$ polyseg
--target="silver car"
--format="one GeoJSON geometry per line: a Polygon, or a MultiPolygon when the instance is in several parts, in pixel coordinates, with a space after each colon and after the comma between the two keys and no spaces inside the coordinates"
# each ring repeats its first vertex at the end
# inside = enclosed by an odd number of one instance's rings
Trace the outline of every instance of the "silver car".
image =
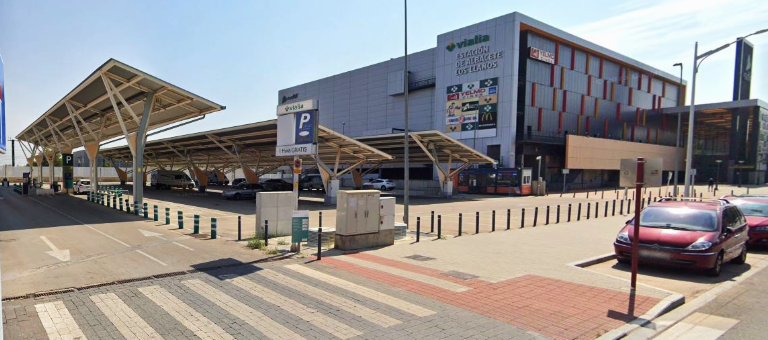
{"type": "Polygon", "coordinates": [[[264,187],[262,185],[255,183],[240,183],[232,188],[222,191],[222,197],[226,199],[233,199],[237,200],[244,199],[255,199],[256,193],[264,190],[264,187]]]}
{"type": "Polygon", "coordinates": [[[91,191],[91,181],[89,180],[83,180],[81,179],[76,182],[74,186],[73,190],[75,194],[83,194],[88,192],[91,191]]]}

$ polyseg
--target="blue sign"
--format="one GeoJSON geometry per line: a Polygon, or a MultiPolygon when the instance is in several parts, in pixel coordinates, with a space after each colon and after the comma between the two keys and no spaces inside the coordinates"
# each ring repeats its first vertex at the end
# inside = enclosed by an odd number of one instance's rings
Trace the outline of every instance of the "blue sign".
{"type": "Polygon", "coordinates": [[[312,144],[316,143],[317,127],[317,113],[313,110],[295,113],[295,120],[296,127],[295,132],[295,144],[312,144]]]}
{"type": "Polygon", "coordinates": [[[6,153],[6,139],[7,141],[5,122],[5,89],[3,73],[3,63],[2,56],[0,56],[0,153],[6,153]]]}

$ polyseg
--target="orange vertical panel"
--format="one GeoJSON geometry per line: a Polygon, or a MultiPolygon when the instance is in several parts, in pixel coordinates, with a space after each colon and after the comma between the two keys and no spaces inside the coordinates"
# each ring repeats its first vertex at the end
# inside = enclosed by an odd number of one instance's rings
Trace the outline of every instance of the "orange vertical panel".
{"type": "Polygon", "coordinates": [[[662,80],[662,96],[665,97],[666,95],[666,87],[667,83],[666,82],[662,80]]]}
{"type": "Polygon", "coordinates": [[[594,102],[594,116],[597,117],[598,117],[599,113],[599,98],[595,98],[594,102]]]}
{"type": "Polygon", "coordinates": [[[649,73],[648,76],[649,78],[647,88],[647,92],[650,93],[651,93],[652,87],[653,74],[649,73]]]}
{"type": "Polygon", "coordinates": [[[557,114],[559,115],[558,120],[558,133],[562,133],[563,129],[563,112],[561,111],[557,114]]]}
{"type": "Polygon", "coordinates": [[[598,77],[602,79],[603,77],[603,60],[601,57],[599,60],[599,73],[598,77]]]}
{"type": "Polygon", "coordinates": [[[556,68],[555,65],[551,65],[550,80],[550,86],[553,87],[554,87],[555,76],[555,72],[556,68]]]}
{"type": "Polygon", "coordinates": [[[558,110],[558,97],[557,95],[558,91],[555,87],[553,90],[552,105],[552,109],[556,111],[558,110]]]}
{"type": "Polygon", "coordinates": [[[532,83],[531,86],[531,106],[534,107],[536,106],[536,83],[532,83]]]}
{"type": "Polygon", "coordinates": [[[554,63],[557,65],[559,62],[559,43],[557,40],[555,43],[555,59],[554,63]]]}
{"type": "Polygon", "coordinates": [[[582,118],[583,117],[579,116],[577,118],[577,135],[581,135],[582,134],[581,129],[582,131],[582,118]]]}
{"type": "Polygon", "coordinates": [[[651,129],[646,127],[646,142],[650,143],[651,141],[651,129]]]}
{"type": "Polygon", "coordinates": [[[635,125],[632,125],[631,130],[631,141],[634,142],[635,142],[635,125]]]}
{"type": "Polygon", "coordinates": [[[589,74],[590,72],[590,55],[588,52],[586,55],[586,74],[589,74]]]}
{"type": "Polygon", "coordinates": [[[643,126],[647,126],[647,122],[646,124],[647,118],[647,110],[644,109],[643,112],[643,126]]]}
{"type": "Polygon", "coordinates": [[[607,138],[609,134],[608,133],[608,129],[609,125],[608,124],[608,120],[604,120],[604,137],[607,138]]]}
{"type": "Polygon", "coordinates": [[[592,76],[588,76],[587,93],[587,95],[591,96],[592,94],[592,83],[593,81],[592,76]]]}
{"type": "Polygon", "coordinates": [[[565,76],[565,69],[563,68],[561,68],[560,81],[560,88],[562,89],[564,88],[565,76]]]}
{"type": "Polygon", "coordinates": [[[616,83],[611,83],[610,100],[611,101],[615,101],[616,83]]]}
{"type": "Polygon", "coordinates": [[[635,124],[638,125],[640,125],[641,117],[641,110],[642,109],[638,108],[636,110],[636,120],[635,124]]]}
{"type": "Polygon", "coordinates": [[[585,95],[581,95],[580,110],[580,115],[584,115],[585,113],[585,105],[586,97],[585,95]]]}
{"type": "Polygon", "coordinates": [[[567,90],[563,90],[562,96],[563,95],[561,110],[563,111],[566,111],[567,109],[567,90]]]}
{"type": "Polygon", "coordinates": [[[570,69],[573,70],[575,69],[575,52],[576,52],[575,48],[572,47],[571,50],[571,58],[570,69]]]}

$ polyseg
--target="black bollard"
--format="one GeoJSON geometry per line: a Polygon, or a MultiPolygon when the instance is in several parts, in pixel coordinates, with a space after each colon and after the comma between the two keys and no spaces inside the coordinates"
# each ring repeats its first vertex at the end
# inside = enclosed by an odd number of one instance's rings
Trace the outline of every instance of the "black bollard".
{"type": "Polygon", "coordinates": [[[615,216],[616,204],[616,200],[613,200],[612,207],[612,211],[611,215],[614,216],[615,216]]]}
{"type": "Polygon", "coordinates": [[[495,210],[492,210],[492,219],[491,232],[495,232],[496,216],[495,210]]]}
{"type": "Polygon", "coordinates": [[[321,260],[322,256],[321,250],[322,248],[322,226],[321,223],[318,229],[318,236],[317,242],[318,246],[317,253],[317,260],[321,260]]]}
{"type": "Polygon", "coordinates": [[[608,213],[608,201],[605,201],[604,210],[604,217],[607,217],[608,213]]]}
{"type": "Polygon", "coordinates": [[[416,242],[419,242],[420,240],[420,217],[417,217],[416,235],[416,242]]]}
{"type": "Polygon", "coordinates": [[[431,211],[430,226],[430,233],[434,233],[435,219],[434,211],[431,211]]]}
{"type": "Polygon", "coordinates": [[[242,227],[241,220],[241,216],[238,216],[238,241],[241,241],[242,237],[242,232],[241,225],[242,227]]]}
{"type": "Polygon", "coordinates": [[[506,229],[509,230],[510,230],[511,224],[511,209],[507,209],[507,216],[506,229]]]}
{"type": "Polygon", "coordinates": [[[571,222],[572,210],[572,204],[569,203],[568,206],[567,218],[567,222],[571,222]]]}
{"type": "Polygon", "coordinates": [[[538,207],[536,207],[534,208],[533,227],[536,227],[537,225],[538,209],[538,207]]]}
{"type": "Polygon", "coordinates": [[[577,221],[580,221],[581,215],[581,203],[579,203],[577,209],[577,221]]]}
{"type": "Polygon", "coordinates": [[[462,230],[463,218],[462,213],[459,213],[458,228],[458,236],[462,236],[462,230]]]}
{"type": "Polygon", "coordinates": [[[265,224],[264,229],[265,231],[264,236],[265,246],[268,246],[268,220],[265,220],[265,224]]]}
{"type": "Polygon", "coordinates": [[[591,203],[588,202],[587,204],[586,215],[586,219],[590,219],[591,203]]]}
{"type": "Polygon", "coordinates": [[[602,191],[601,194],[601,199],[604,199],[604,191],[602,191]]]}
{"type": "Polygon", "coordinates": [[[556,212],[556,224],[559,224],[560,222],[560,205],[557,205],[556,212]]]}
{"type": "Polygon", "coordinates": [[[624,215],[623,210],[624,203],[624,199],[623,198],[620,202],[619,207],[619,211],[620,215],[624,215]]]}
{"type": "Polygon", "coordinates": [[[594,218],[598,218],[599,214],[598,212],[599,206],[599,202],[595,202],[595,213],[594,218]]]}
{"type": "Polygon", "coordinates": [[[548,206],[547,205],[546,210],[545,225],[549,225],[550,211],[550,206],[548,206]]]}
{"type": "Polygon", "coordinates": [[[478,234],[479,232],[479,212],[476,212],[476,219],[475,217],[476,227],[475,234],[478,234]]]}
{"type": "Polygon", "coordinates": [[[632,198],[628,199],[627,204],[627,214],[630,214],[631,213],[632,199],[630,199],[632,198]]]}
{"type": "Polygon", "coordinates": [[[525,208],[522,208],[521,213],[521,222],[520,227],[521,229],[524,228],[525,214],[525,208]]]}
{"type": "Polygon", "coordinates": [[[437,228],[437,238],[440,239],[441,237],[441,215],[438,215],[437,228]]]}

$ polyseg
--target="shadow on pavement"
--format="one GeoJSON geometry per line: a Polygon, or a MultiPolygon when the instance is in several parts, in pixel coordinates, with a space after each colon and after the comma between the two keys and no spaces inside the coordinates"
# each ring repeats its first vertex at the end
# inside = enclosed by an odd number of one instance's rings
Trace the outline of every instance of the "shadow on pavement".
{"type": "MultiPolygon", "coordinates": [[[[707,284],[716,284],[731,280],[745,273],[751,269],[751,265],[747,263],[740,265],[733,264],[729,262],[724,262],[720,276],[716,277],[707,276],[704,270],[699,270],[690,268],[678,267],[669,267],[655,266],[647,264],[640,264],[638,270],[638,274],[673,280],[707,284]]],[[[619,271],[631,273],[631,264],[625,264],[615,263],[612,268],[619,271]]]]}

